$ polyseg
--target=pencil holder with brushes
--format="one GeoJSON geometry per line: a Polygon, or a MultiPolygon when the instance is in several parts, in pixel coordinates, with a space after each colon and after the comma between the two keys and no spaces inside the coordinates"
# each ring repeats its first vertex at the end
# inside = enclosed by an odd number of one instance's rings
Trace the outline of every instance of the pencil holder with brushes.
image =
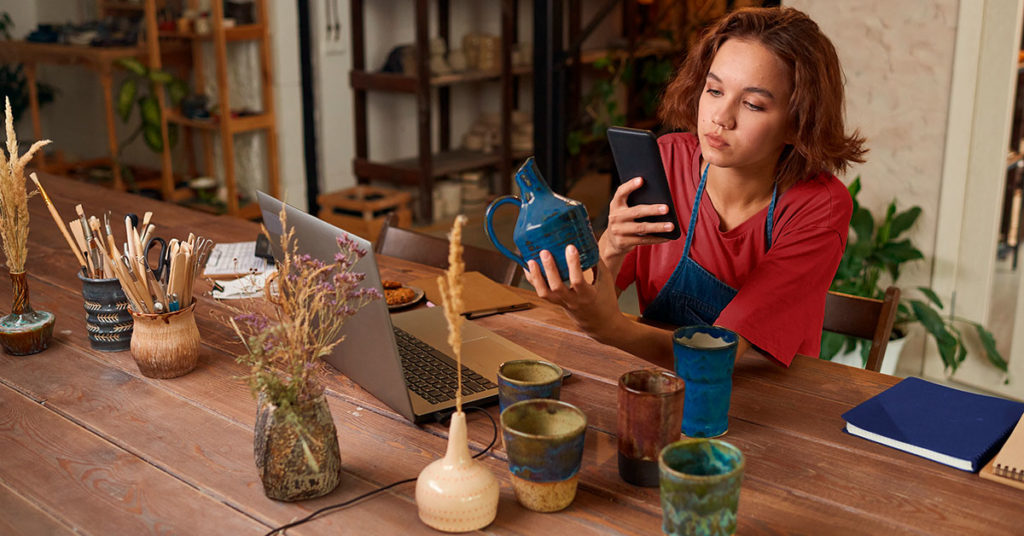
{"type": "Polygon", "coordinates": [[[128,350],[132,339],[133,323],[128,300],[117,278],[102,279],[88,278],[79,271],[78,275],[82,283],[82,291],[86,316],[86,327],[91,347],[96,350],[113,352],[128,350]]]}
{"type": "Polygon", "coordinates": [[[195,301],[188,306],[176,311],[159,314],[146,314],[130,310],[134,321],[134,330],[130,346],[132,356],[142,374],[147,377],[164,379],[181,376],[193,370],[198,362],[200,337],[194,315],[195,301]]]}

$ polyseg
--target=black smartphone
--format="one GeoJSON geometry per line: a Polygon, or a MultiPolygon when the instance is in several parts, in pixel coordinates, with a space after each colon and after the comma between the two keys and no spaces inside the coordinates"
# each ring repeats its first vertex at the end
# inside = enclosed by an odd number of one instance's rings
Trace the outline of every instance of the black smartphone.
{"type": "Polygon", "coordinates": [[[651,235],[675,240],[681,236],[680,229],[656,137],[651,131],[617,126],[608,128],[607,134],[621,184],[638,176],[644,178],[644,184],[628,196],[627,203],[631,206],[650,204],[664,204],[668,206],[668,213],[640,218],[639,222],[673,223],[673,230],[669,232],[650,233],[651,235]]]}

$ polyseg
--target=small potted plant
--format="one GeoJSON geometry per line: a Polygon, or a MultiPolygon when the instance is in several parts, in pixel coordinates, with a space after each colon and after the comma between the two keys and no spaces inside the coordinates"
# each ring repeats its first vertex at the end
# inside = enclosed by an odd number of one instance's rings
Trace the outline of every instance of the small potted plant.
{"type": "MultiPolygon", "coordinates": [[[[857,198],[861,185],[859,176],[848,187],[854,203],[850,226],[852,233],[830,289],[848,294],[881,299],[889,282],[896,285],[902,267],[905,263],[923,259],[923,253],[907,238],[900,238],[916,223],[922,208],[915,206],[899,212],[895,200],[889,204],[884,217],[879,219],[858,203],[857,198]]],[[[993,335],[979,323],[945,312],[943,302],[930,287],[916,287],[924,299],[908,298],[901,299],[891,341],[903,337],[911,323],[919,323],[936,342],[946,370],[950,373],[954,372],[967,356],[962,327],[968,327],[977,333],[987,360],[1006,374],[1008,365],[997,349],[993,335]]],[[[871,342],[830,332],[823,332],[820,358],[830,360],[841,352],[860,351],[862,362],[866,363],[871,342]]]]}
{"type": "Polygon", "coordinates": [[[289,229],[283,208],[280,215],[283,230],[280,243],[285,257],[277,264],[276,275],[269,276],[265,288],[265,300],[252,300],[243,309],[231,307],[232,315],[227,320],[245,346],[236,360],[250,369],[244,376],[259,404],[254,435],[255,460],[267,496],[274,499],[292,501],[321,496],[333,490],[339,482],[341,464],[336,431],[325,396],[321,376],[322,360],[344,339],[341,329],[345,321],[371,300],[380,299],[377,289],[359,287],[365,275],[352,270],[355,264],[366,252],[346,237],[338,237],[338,251],[331,265],[299,253],[293,229],[289,229]]]}

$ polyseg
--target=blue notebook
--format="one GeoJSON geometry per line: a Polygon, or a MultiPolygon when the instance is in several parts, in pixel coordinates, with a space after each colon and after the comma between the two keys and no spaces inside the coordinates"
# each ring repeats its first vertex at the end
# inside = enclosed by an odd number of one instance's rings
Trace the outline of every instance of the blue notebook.
{"type": "Polygon", "coordinates": [[[996,453],[1024,412],[1024,403],[962,391],[916,378],[906,378],[899,383],[866,401],[842,415],[848,433],[902,450],[966,471],[976,472],[996,453]]]}

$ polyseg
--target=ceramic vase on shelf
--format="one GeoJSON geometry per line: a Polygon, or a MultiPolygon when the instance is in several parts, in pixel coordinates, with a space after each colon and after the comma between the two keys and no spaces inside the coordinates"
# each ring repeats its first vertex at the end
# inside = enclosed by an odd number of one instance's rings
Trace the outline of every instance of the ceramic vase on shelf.
{"type": "Polygon", "coordinates": [[[52,337],[55,318],[53,314],[45,311],[36,311],[32,309],[29,300],[29,293],[26,272],[10,272],[12,282],[13,294],[11,313],[0,318],[0,342],[5,352],[11,355],[27,355],[37,353],[47,348],[52,337]]]}
{"type": "Polygon", "coordinates": [[[326,399],[322,394],[304,406],[296,409],[298,425],[278,412],[278,405],[271,403],[262,392],[259,397],[257,419],[254,432],[254,450],[255,460],[266,497],[284,501],[295,501],[319,497],[333,491],[340,481],[341,461],[336,429],[326,399]]]}
{"type": "Polygon", "coordinates": [[[447,448],[444,458],[434,461],[421,472],[417,480],[415,496],[421,521],[432,528],[446,532],[465,532],[480,529],[490,524],[496,517],[499,495],[499,485],[495,476],[480,462],[472,458],[468,446],[465,412],[457,412],[452,415],[447,448]]]}

